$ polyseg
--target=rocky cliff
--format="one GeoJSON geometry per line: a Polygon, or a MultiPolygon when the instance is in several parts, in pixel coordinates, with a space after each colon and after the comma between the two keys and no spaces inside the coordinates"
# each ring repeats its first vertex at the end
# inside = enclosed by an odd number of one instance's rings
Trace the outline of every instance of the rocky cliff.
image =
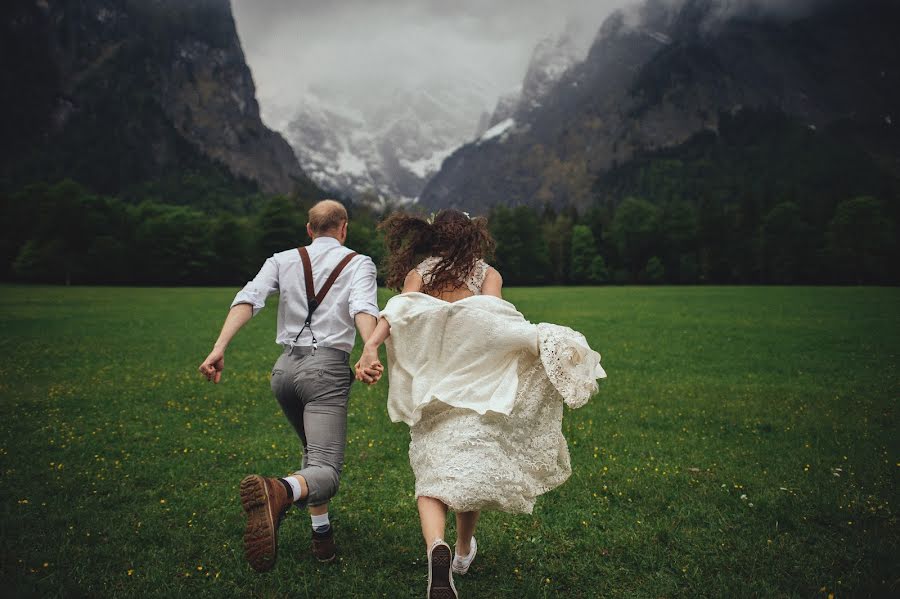
{"type": "Polygon", "coordinates": [[[614,13],[603,23],[585,61],[567,70],[536,106],[519,104],[502,128],[456,151],[427,185],[419,200],[428,208],[452,206],[483,213],[496,203],[588,207],[602,188],[605,174],[641,153],[679,146],[703,130],[717,132],[720,118],[748,109],[775,110],[810,128],[822,128],[840,122],[856,133],[857,141],[879,162],[897,175],[900,171],[895,147],[897,110],[900,100],[900,41],[894,27],[900,20],[900,6],[893,2],[877,0],[865,3],[865,8],[847,0],[816,3],[817,10],[806,14],[776,15],[762,11],[722,11],[726,4],[709,0],[688,0],[678,3],[650,0],[632,11],[614,13]]]}
{"type": "Polygon", "coordinates": [[[287,193],[299,185],[309,185],[288,143],[261,123],[252,77],[241,48],[228,0],[11,0],[2,6],[2,118],[8,134],[0,143],[2,176],[13,182],[71,177],[104,193],[121,193],[152,180],[177,178],[193,173],[224,178],[271,193],[287,193]]]}

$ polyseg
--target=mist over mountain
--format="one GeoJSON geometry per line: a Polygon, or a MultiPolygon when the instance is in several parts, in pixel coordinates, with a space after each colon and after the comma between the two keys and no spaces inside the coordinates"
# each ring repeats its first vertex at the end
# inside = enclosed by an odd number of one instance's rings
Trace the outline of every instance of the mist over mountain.
{"type": "Polygon", "coordinates": [[[500,96],[493,112],[483,128],[479,129],[479,137],[486,130],[511,117],[520,109],[532,110],[541,106],[544,98],[553,88],[569,68],[583,60],[588,48],[581,33],[585,25],[576,21],[570,21],[563,32],[557,36],[547,37],[538,42],[532,53],[522,85],[500,96]]]}
{"type": "Polygon", "coordinates": [[[634,8],[615,12],[603,23],[586,59],[565,72],[537,106],[518,104],[502,129],[457,150],[429,182],[419,199],[426,209],[451,206],[482,213],[495,205],[574,206],[583,210],[608,193],[603,177],[639,155],[683,145],[700,132],[718,132],[723,119],[748,110],[772,110],[825,137],[840,125],[848,143],[856,145],[879,168],[895,177],[899,172],[896,148],[896,108],[900,103],[900,43],[895,31],[900,15],[897,3],[874,0],[862,11],[856,3],[844,1],[803,2],[785,11],[783,3],[649,0],[634,8]]]}
{"type": "Polygon", "coordinates": [[[375,203],[388,200],[410,203],[418,196],[427,178],[439,169],[444,158],[460,145],[472,139],[480,116],[493,100],[490,85],[474,77],[462,75],[457,77],[435,77],[425,83],[404,89],[397,89],[379,102],[371,102],[361,108],[330,94],[326,97],[309,92],[300,101],[294,116],[282,129],[304,169],[317,184],[342,195],[375,203]]]}
{"type": "Polygon", "coordinates": [[[10,185],[71,177],[99,192],[128,195],[149,185],[158,193],[188,193],[189,179],[214,181],[232,192],[260,190],[271,193],[288,193],[299,185],[312,189],[286,141],[261,122],[252,76],[245,61],[228,0],[92,0],[72,2],[12,0],[3,4],[0,111],[5,133],[0,145],[2,174],[10,185]]]}

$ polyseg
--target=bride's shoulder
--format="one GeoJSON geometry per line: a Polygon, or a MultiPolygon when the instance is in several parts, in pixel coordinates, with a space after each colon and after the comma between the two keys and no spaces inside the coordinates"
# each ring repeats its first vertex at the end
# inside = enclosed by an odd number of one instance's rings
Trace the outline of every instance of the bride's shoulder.
{"type": "Polygon", "coordinates": [[[488,276],[495,277],[500,277],[499,271],[483,259],[479,259],[473,272],[474,276],[478,282],[479,286],[480,287],[488,276]]]}

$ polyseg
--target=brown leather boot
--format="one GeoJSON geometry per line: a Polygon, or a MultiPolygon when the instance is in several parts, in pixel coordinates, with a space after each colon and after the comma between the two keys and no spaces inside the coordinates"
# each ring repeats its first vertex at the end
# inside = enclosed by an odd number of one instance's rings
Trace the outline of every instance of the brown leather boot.
{"type": "Polygon", "coordinates": [[[323,533],[312,532],[312,551],[317,560],[321,562],[328,562],[333,560],[336,556],[336,545],[334,539],[334,529],[332,524],[327,532],[323,533]]]}
{"type": "Polygon", "coordinates": [[[277,553],[277,531],[286,511],[290,506],[292,501],[282,483],[274,478],[268,478],[257,475],[249,475],[240,482],[240,493],[242,506],[247,516],[247,522],[244,534],[244,544],[245,556],[251,567],[258,572],[269,571],[275,564],[277,553]]]}

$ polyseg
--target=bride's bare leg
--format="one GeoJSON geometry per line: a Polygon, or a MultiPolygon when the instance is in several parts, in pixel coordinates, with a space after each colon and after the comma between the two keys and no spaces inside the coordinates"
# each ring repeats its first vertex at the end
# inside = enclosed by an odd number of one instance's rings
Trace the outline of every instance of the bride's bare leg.
{"type": "Polygon", "coordinates": [[[463,556],[468,556],[471,550],[471,541],[480,515],[480,511],[469,511],[467,512],[460,512],[456,513],[456,529],[457,533],[456,548],[456,554],[463,556]]]}
{"type": "Polygon", "coordinates": [[[447,507],[444,503],[437,499],[430,497],[419,496],[417,501],[423,535],[426,545],[426,549],[430,548],[436,539],[443,539],[446,521],[447,507]]]}

